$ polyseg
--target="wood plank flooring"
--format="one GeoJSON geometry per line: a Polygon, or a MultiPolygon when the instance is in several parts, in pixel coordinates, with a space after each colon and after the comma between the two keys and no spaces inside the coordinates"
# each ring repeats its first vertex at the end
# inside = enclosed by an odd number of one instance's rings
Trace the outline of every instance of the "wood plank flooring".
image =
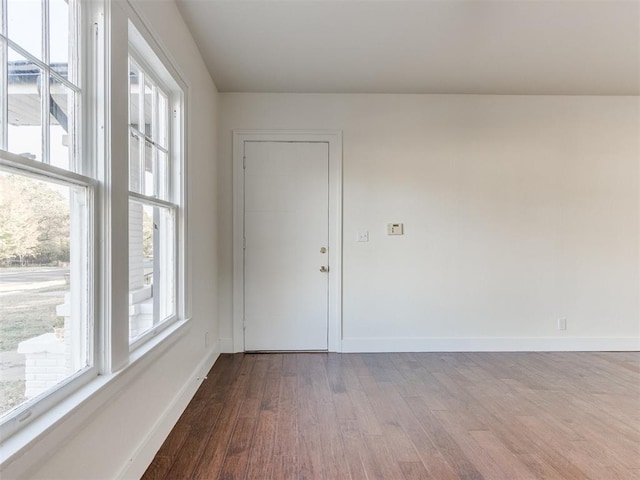
{"type": "Polygon", "coordinates": [[[583,479],[606,480],[640,478],[640,353],[571,353],[412,353],[390,354],[239,354],[220,357],[144,475],[144,479],[436,479],[583,479]]]}

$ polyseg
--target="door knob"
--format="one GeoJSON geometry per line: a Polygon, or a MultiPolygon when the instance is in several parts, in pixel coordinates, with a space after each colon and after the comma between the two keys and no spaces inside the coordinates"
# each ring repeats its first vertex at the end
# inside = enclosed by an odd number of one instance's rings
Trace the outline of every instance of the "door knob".
{"type": "Polygon", "coordinates": [[[324,273],[329,271],[329,268],[326,266],[321,266],[319,271],[324,273]]]}

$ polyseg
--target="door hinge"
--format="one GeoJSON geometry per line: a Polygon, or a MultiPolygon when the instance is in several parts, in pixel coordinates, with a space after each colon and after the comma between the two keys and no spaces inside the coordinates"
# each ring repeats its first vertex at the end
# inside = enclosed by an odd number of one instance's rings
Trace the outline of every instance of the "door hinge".
{"type": "Polygon", "coordinates": [[[246,156],[243,156],[243,169],[246,169],[246,156]]]}
{"type": "Polygon", "coordinates": [[[243,237],[243,249],[246,250],[246,237],[243,237]]]}

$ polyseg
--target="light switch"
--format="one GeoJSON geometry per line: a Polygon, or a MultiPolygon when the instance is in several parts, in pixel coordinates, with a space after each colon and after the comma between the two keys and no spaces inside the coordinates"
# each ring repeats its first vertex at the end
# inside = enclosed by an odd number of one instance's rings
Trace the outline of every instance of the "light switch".
{"type": "Polygon", "coordinates": [[[369,240],[369,232],[367,231],[362,231],[357,233],[357,242],[368,242],[369,240]]]}
{"type": "Polygon", "coordinates": [[[390,235],[403,235],[403,224],[401,223],[391,223],[387,225],[387,234],[390,235]]]}

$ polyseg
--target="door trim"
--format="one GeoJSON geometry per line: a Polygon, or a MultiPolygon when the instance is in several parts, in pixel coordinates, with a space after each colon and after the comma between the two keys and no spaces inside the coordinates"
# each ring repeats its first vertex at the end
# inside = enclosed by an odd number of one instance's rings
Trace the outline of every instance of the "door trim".
{"type": "Polygon", "coordinates": [[[342,131],[313,131],[240,130],[233,130],[233,308],[233,353],[245,352],[244,343],[244,173],[244,143],[248,141],[259,142],[320,142],[327,143],[329,147],[329,243],[328,302],[328,352],[342,352],[342,131]]]}

